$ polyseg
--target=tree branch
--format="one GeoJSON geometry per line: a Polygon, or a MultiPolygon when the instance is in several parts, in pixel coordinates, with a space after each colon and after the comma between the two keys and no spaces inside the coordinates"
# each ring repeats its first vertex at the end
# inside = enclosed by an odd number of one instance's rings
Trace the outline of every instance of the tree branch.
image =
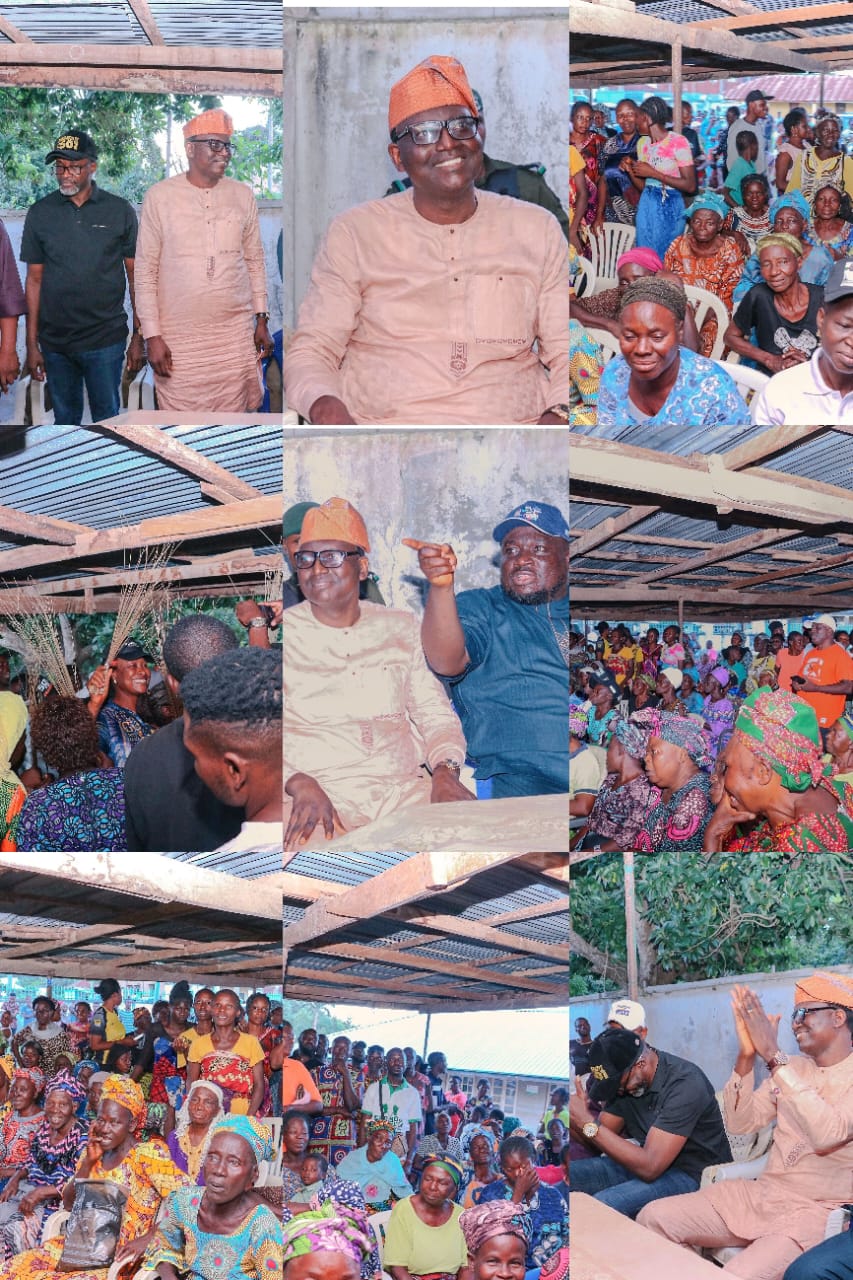
{"type": "Polygon", "coordinates": [[[570,928],[569,933],[569,943],[571,953],[579,956],[588,961],[595,971],[600,976],[609,978],[623,988],[627,983],[627,967],[614,961],[611,957],[591,944],[570,928]]]}

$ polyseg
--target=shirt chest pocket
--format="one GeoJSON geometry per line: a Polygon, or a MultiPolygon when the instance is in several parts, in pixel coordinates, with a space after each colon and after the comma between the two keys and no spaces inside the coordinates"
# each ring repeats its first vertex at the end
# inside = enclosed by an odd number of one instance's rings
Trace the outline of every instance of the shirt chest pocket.
{"type": "Polygon", "coordinates": [[[473,276],[471,289],[472,329],[476,343],[524,347],[532,343],[536,306],[535,292],[530,281],[518,275],[504,273],[473,276]]]}
{"type": "Polygon", "coordinates": [[[217,252],[231,254],[239,252],[242,248],[243,230],[242,221],[237,215],[232,213],[216,221],[215,226],[215,240],[217,252]]]}

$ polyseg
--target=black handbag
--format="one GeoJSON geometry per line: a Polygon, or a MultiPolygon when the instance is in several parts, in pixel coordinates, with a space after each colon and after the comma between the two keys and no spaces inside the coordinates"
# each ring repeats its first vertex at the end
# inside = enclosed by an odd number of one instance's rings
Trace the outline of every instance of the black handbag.
{"type": "Polygon", "coordinates": [[[113,1264],[120,1235],[124,1211],[128,1196],[124,1188],[104,1180],[83,1179],[75,1181],[75,1198],[68,1222],[61,1256],[57,1268],[63,1272],[85,1271],[108,1268],[113,1264]]]}

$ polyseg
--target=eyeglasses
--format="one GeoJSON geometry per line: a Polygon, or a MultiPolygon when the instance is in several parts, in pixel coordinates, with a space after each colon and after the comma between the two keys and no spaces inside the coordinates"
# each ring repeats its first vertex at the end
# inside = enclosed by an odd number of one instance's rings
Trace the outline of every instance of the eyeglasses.
{"type": "Polygon", "coordinates": [[[226,152],[230,155],[234,151],[231,142],[225,142],[219,139],[214,139],[195,137],[190,140],[194,143],[203,143],[215,154],[226,152]]]}
{"type": "Polygon", "coordinates": [[[350,551],[328,548],[318,552],[310,551],[297,551],[293,557],[294,564],[297,569],[310,569],[318,559],[325,568],[336,568],[341,566],[347,557],[361,557],[364,553],[360,550],[350,551]]]}
{"type": "Polygon", "coordinates": [[[58,172],[68,172],[74,174],[81,174],[88,165],[89,161],[71,163],[60,161],[55,162],[55,170],[58,172]]]}
{"type": "Polygon", "coordinates": [[[392,129],[392,141],[398,144],[407,133],[411,136],[413,143],[420,146],[436,144],[444,129],[453,140],[468,140],[476,137],[479,118],[468,115],[446,120],[430,120],[411,125],[401,130],[392,129]]]}
{"type": "Polygon", "coordinates": [[[813,1006],[806,1008],[800,1007],[795,1009],[791,1016],[791,1024],[796,1027],[803,1024],[806,1018],[811,1014],[818,1011],[838,1008],[841,1006],[830,1004],[823,1004],[825,1005],[813,1006]]]}

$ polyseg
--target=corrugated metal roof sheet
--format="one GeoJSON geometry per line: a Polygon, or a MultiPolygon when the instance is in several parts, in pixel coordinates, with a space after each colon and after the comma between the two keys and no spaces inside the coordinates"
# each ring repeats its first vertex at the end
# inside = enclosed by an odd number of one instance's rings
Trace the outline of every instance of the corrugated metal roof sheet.
{"type": "MultiPolygon", "coordinates": [[[[149,0],[149,8],[166,45],[281,48],[283,35],[282,8],[276,0],[173,0],[149,0]]],[[[127,0],[20,0],[16,3],[0,3],[0,13],[34,41],[47,44],[129,44],[146,45],[150,43],[127,0]]]]}

